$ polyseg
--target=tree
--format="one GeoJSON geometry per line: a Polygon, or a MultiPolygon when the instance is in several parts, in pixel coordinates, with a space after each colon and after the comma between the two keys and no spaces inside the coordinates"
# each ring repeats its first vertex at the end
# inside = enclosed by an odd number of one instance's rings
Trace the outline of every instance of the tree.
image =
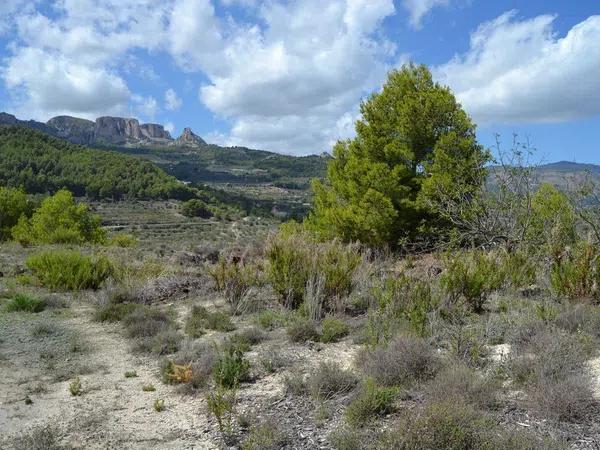
{"type": "Polygon", "coordinates": [[[62,189],[52,196],[45,199],[29,220],[22,215],[12,232],[15,239],[24,244],[37,243],[64,243],[81,244],[86,242],[100,243],[106,240],[106,232],[101,226],[101,221],[99,216],[90,213],[88,205],[75,203],[72,192],[62,189]]]}
{"type": "Polygon", "coordinates": [[[475,126],[448,88],[434,82],[430,72],[425,66],[409,64],[390,72],[381,92],[372,94],[360,107],[361,117],[356,123],[356,139],[337,142],[333,150],[333,159],[328,163],[326,183],[314,182],[314,209],[307,222],[308,226],[327,237],[339,237],[346,241],[358,241],[376,246],[387,245],[396,246],[404,242],[423,238],[427,231],[445,225],[427,198],[434,195],[438,188],[451,185],[453,181],[460,180],[465,191],[476,189],[485,179],[484,166],[490,156],[476,142],[475,126]]]}
{"type": "Polygon", "coordinates": [[[17,223],[21,216],[30,216],[33,210],[33,204],[23,190],[17,189],[0,187],[0,241],[1,241],[11,238],[11,230],[17,223]]]}
{"type": "Polygon", "coordinates": [[[208,207],[202,200],[196,199],[192,199],[182,203],[180,208],[181,214],[187,217],[198,217],[202,218],[207,219],[213,216],[213,214],[208,207]]]}

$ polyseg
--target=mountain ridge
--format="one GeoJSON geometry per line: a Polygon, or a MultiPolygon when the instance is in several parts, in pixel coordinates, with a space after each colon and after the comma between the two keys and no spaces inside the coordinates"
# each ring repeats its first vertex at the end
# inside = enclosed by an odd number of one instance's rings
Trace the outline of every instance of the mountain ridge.
{"type": "Polygon", "coordinates": [[[100,116],[93,121],[76,117],[64,115],[53,117],[45,123],[32,120],[21,120],[3,111],[0,115],[0,125],[17,125],[38,130],[66,140],[74,144],[87,145],[116,145],[128,147],[171,146],[197,148],[207,145],[203,139],[193,133],[190,128],[186,128],[183,134],[174,140],[168,131],[164,129],[164,125],[153,123],[140,123],[138,119],[109,116],[100,116]]]}

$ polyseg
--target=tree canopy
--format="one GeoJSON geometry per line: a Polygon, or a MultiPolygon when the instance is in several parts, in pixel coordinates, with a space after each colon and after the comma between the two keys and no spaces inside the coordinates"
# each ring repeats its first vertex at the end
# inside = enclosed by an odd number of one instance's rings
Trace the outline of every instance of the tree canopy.
{"type": "Polygon", "coordinates": [[[313,212],[308,220],[308,225],[327,237],[339,237],[347,241],[357,240],[367,244],[396,246],[407,240],[418,240],[432,229],[445,225],[435,210],[435,196],[441,190],[454,189],[459,196],[480,186],[485,179],[485,165],[490,156],[476,141],[475,126],[449,89],[433,81],[431,73],[425,66],[409,64],[390,72],[382,90],[371,95],[360,107],[361,117],[356,123],[356,138],[337,142],[333,150],[333,159],[328,163],[326,182],[315,181],[313,185],[315,195],[313,212]]]}

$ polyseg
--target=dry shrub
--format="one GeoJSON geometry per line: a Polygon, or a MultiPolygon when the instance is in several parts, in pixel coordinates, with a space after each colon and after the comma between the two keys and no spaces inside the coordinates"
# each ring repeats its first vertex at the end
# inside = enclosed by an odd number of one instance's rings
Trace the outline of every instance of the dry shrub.
{"type": "Polygon", "coordinates": [[[308,378],[307,383],[308,389],[312,396],[318,399],[329,399],[339,395],[347,393],[353,390],[358,383],[358,379],[355,374],[348,370],[343,369],[337,362],[321,362],[317,368],[308,378]]]}
{"type": "Polygon", "coordinates": [[[494,407],[497,403],[497,397],[499,386],[498,382],[479,374],[469,367],[462,365],[457,365],[443,368],[428,385],[427,390],[429,398],[439,401],[444,400],[457,403],[461,402],[470,404],[476,407],[487,408],[494,407]]]}
{"type": "Polygon", "coordinates": [[[398,336],[389,343],[387,347],[378,347],[363,356],[361,363],[364,372],[378,383],[385,386],[397,386],[408,385],[416,381],[421,381],[429,379],[437,372],[440,366],[440,361],[432,347],[423,339],[411,336],[398,336]]]}

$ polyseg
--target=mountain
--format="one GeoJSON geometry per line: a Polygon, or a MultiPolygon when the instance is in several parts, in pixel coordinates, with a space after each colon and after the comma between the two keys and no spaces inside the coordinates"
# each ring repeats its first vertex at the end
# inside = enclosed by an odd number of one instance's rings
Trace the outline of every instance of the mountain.
{"type": "Polygon", "coordinates": [[[298,157],[242,147],[223,147],[208,143],[189,128],[185,128],[179,138],[173,139],[163,126],[158,124],[140,124],[136,118],[100,117],[94,121],[68,116],[57,116],[45,123],[33,121],[23,121],[10,114],[0,112],[0,124],[15,125],[35,129],[73,143],[126,154],[149,160],[171,175],[183,181],[197,183],[273,184],[280,187],[305,190],[309,187],[310,178],[324,178],[326,163],[330,155],[298,157]]]}
{"type": "Polygon", "coordinates": [[[186,129],[180,138],[175,141],[165,129],[163,125],[150,123],[140,124],[137,119],[131,118],[111,117],[107,116],[98,118],[94,121],[68,116],[59,116],[52,118],[47,123],[20,120],[8,113],[0,113],[0,125],[17,125],[38,130],[66,140],[72,143],[84,145],[121,145],[127,147],[162,146],[166,147],[170,146],[183,145],[187,147],[199,147],[206,144],[203,140],[194,134],[190,129],[186,129]]]}

